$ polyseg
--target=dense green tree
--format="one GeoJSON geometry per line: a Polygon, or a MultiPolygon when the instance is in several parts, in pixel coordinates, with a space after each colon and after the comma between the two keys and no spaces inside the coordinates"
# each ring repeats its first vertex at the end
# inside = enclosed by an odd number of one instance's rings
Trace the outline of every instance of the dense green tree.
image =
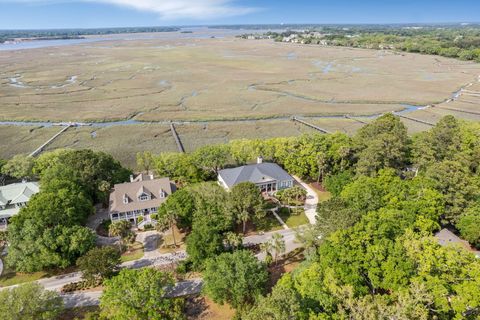
{"type": "Polygon", "coordinates": [[[103,201],[109,192],[109,188],[99,188],[107,182],[111,187],[116,183],[127,181],[131,172],[125,169],[111,156],[102,152],[95,152],[91,150],[63,150],[47,157],[41,162],[41,165],[37,165],[35,169],[40,176],[42,182],[55,179],[72,181],[85,190],[85,192],[94,202],[103,201]]]}
{"type": "Polygon", "coordinates": [[[191,227],[193,219],[195,208],[195,201],[194,197],[188,188],[178,190],[169,196],[159,209],[159,215],[163,215],[166,211],[175,212],[177,216],[177,222],[180,227],[191,227]]]}
{"type": "Polygon", "coordinates": [[[216,177],[219,170],[225,167],[229,158],[230,151],[228,145],[209,145],[198,148],[192,155],[193,161],[197,167],[202,169],[212,174],[216,177]]]}
{"type": "Polygon", "coordinates": [[[260,219],[265,216],[265,212],[263,209],[264,200],[257,186],[250,182],[243,182],[234,186],[230,192],[228,198],[228,208],[236,218],[238,223],[242,223],[243,234],[246,230],[246,222],[253,219],[253,218],[260,219]]]}
{"type": "Polygon", "coordinates": [[[476,202],[475,204],[470,207],[459,217],[458,222],[456,226],[459,230],[462,238],[468,241],[473,245],[480,248],[480,203],[476,202]]]}
{"type": "Polygon", "coordinates": [[[354,174],[349,170],[344,170],[346,171],[340,171],[339,173],[327,176],[324,181],[324,185],[327,190],[334,196],[339,196],[345,186],[352,182],[354,174]]]}
{"type": "Polygon", "coordinates": [[[16,155],[11,159],[2,165],[2,173],[9,176],[20,179],[23,178],[32,178],[33,174],[34,158],[26,155],[16,155]]]}
{"type": "Polygon", "coordinates": [[[63,301],[59,294],[53,291],[48,291],[44,289],[42,285],[35,283],[30,283],[28,284],[24,284],[14,288],[0,291],[0,318],[4,320],[52,320],[57,319],[58,316],[63,309],[63,301]]]}
{"type": "Polygon", "coordinates": [[[164,177],[168,177],[173,180],[177,181],[184,184],[202,181],[204,178],[203,173],[195,164],[191,155],[184,153],[175,153],[162,153],[159,155],[154,157],[154,167],[156,172],[158,176],[164,177]]]}
{"type": "Polygon", "coordinates": [[[148,172],[153,168],[154,164],[154,159],[152,153],[149,151],[144,151],[136,154],[136,160],[137,166],[140,171],[148,172]]]}
{"type": "Polygon", "coordinates": [[[428,168],[426,167],[434,162],[446,160],[453,160],[457,154],[461,151],[461,130],[458,121],[452,116],[445,116],[430,130],[419,134],[414,140],[412,148],[412,153],[414,161],[421,170],[428,168]]]}
{"type": "Polygon", "coordinates": [[[471,175],[467,167],[456,161],[446,160],[441,162],[433,164],[428,168],[425,174],[426,178],[433,183],[433,187],[441,193],[445,199],[445,205],[444,219],[449,222],[456,222],[461,213],[475,200],[480,196],[479,179],[471,175]]]}
{"type": "Polygon", "coordinates": [[[320,203],[317,207],[317,214],[315,228],[320,236],[324,239],[336,231],[346,229],[352,226],[360,220],[361,216],[360,212],[349,207],[345,201],[340,198],[334,198],[320,203]]]}
{"type": "Polygon", "coordinates": [[[358,149],[357,173],[367,175],[375,174],[379,169],[386,168],[393,168],[399,170],[403,169],[407,161],[408,141],[407,129],[399,118],[390,113],[387,113],[360,129],[355,136],[355,143],[358,149]]]}
{"type": "Polygon", "coordinates": [[[216,183],[212,182],[204,182],[206,183],[201,183],[190,186],[186,189],[192,194],[194,201],[194,206],[195,208],[193,216],[193,222],[198,218],[202,219],[206,216],[208,218],[210,225],[220,232],[232,230],[234,222],[234,216],[230,210],[228,210],[229,195],[223,188],[216,183]]]}
{"type": "MultiPolygon", "coordinates": [[[[303,315],[301,296],[292,286],[282,284],[282,282],[287,282],[283,278],[272,290],[270,294],[265,297],[260,297],[257,304],[242,317],[243,320],[255,320],[259,319],[270,320],[288,320],[304,318],[303,315]]],[[[288,274],[284,277],[288,279],[288,274]]]]}
{"type": "Polygon", "coordinates": [[[83,191],[74,184],[67,181],[52,180],[43,187],[41,192],[32,197],[27,207],[21,209],[20,213],[10,220],[8,240],[9,244],[9,253],[7,257],[7,263],[21,271],[36,271],[50,267],[60,267],[64,268],[75,262],[77,258],[89,250],[95,244],[95,235],[88,229],[80,226],[93,211],[91,200],[84,195],[83,191]]]}
{"type": "Polygon", "coordinates": [[[251,252],[243,250],[238,250],[231,253],[225,253],[207,261],[204,273],[204,284],[203,289],[204,293],[214,301],[221,304],[227,303],[237,310],[242,310],[253,303],[265,291],[265,287],[268,277],[266,266],[255,257],[251,252]]]}
{"type": "Polygon", "coordinates": [[[120,252],[116,249],[112,247],[107,246],[105,247],[100,247],[94,248],[89,251],[83,256],[78,259],[76,263],[79,268],[82,272],[82,276],[85,280],[93,282],[98,280],[102,281],[113,276],[117,270],[121,262],[120,257],[120,252]]]}
{"type": "Polygon", "coordinates": [[[170,274],[162,272],[158,270],[149,268],[145,268],[137,270],[127,269],[122,269],[118,275],[104,282],[104,290],[100,300],[101,315],[106,319],[117,320],[176,320],[184,318],[182,310],[183,303],[183,299],[165,298],[166,289],[174,285],[174,279],[170,274]]]}
{"type": "Polygon", "coordinates": [[[191,233],[186,237],[186,252],[195,269],[201,269],[205,260],[216,256],[225,250],[223,243],[223,234],[218,230],[218,226],[214,225],[207,217],[200,218],[200,217],[194,220],[191,233]]]}

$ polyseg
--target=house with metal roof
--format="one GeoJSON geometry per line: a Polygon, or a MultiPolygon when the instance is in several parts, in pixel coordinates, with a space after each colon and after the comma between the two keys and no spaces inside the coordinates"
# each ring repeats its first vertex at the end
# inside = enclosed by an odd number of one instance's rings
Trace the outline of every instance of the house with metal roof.
{"type": "Polygon", "coordinates": [[[155,179],[151,174],[141,174],[136,177],[130,176],[130,182],[118,184],[115,184],[113,190],[110,195],[109,208],[110,217],[112,222],[120,220],[130,221],[133,225],[141,222],[137,221],[142,219],[141,224],[145,224],[156,223],[151,219],[151,215],[157,213],[160,205],[166,201],[166,198],[176,190],[175,184],[168,178],[163,178],[155,179]]]}
{"type": "Polygon", "coordinates": [[[218,181],[225,189],[229,190],[241,182],[251,182],[258,186],[262,193],[275,193],[276,191],[292,187],[294,183],[294,179],[283,169],[278,164],[263,162],[263,158],[259,157],[256,164],[251,164],[239,167],[220,170],[218,174],[218,181]]]}
{"type": "Polygon", "coordinates": [[[5,186],[0,186],[0,229],[4,229],[7,227],[8,221],[10,218],[18,213],[22,207],[26,206],[30,199],[33,195],[39,192],[39,184],[36,182],[23,182],[19,183],[10,184],[5,186]]]}

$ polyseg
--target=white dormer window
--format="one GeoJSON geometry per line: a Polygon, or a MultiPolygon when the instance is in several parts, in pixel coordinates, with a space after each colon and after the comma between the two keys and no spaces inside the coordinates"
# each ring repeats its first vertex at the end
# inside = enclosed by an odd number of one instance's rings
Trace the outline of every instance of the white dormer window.
{"type": "Polygon", "coordinates": [[[139,200],[141,201],[145,201],[149,200],[150,197],[145,193],[143,193],[139,196],[139,200]]]}
{"type": "Polygon", "coordinates": [[[163,190],[161,190],[160,193],[160,198],[165,198],[166,196],[166,192],[163,190]]]}
{"type": "Polygon", "coordinates": [[[129,201],[128,197],[125,193],[123,197],[123,202],[124,204],[128,204],[129,202],[129,201]]]}

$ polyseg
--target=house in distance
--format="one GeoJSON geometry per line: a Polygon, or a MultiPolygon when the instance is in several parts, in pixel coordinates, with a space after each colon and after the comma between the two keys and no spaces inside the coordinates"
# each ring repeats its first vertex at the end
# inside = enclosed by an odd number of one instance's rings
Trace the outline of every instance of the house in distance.
{"type": "Polygon", "coordinates": [[[257,163],[234,168],[220,170],[218,176],[218,181],[225,189],[230,190],[236,185],[242,182],[251,182],[258,186],[261,192],[264,193],[272,194],[279,190],[290,188],[294,185],[294,179],[283,169],[278,164],[272,163],[264,162],[262,157],[257,157],[257,163]]]}
{"type": "Polygon", "coordinates": [[[109,208],[110,218],[112,222],[120,220],[127,220],[136,226],[140,216],[143,223],[152,223],[151,214],[157,213],[160,206],[166,199],[170,195],[176,190],[175,184],[168,178],[163,178],[155,179],[152,174],[145,174],[141,173],[136,177],[130,176],[130,182],[113,185],[115,186],[110,195],[109,208]]]}

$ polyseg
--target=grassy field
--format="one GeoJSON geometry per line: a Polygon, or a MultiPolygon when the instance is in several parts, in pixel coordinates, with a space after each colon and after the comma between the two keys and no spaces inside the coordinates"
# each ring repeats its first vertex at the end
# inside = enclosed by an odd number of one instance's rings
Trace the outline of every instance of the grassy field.
{"type": "MultiPolygon", "coordinates": [[[[404,104],[419,105],[435,104],[432,108],[410,112],[406,116],[435,123],[444,115],[451,114],[463,119],[480,121],[480,99],[479,64],[431,56],[346,48],[335,48],[235,39],[230,37],[213,39],[171,38],[125,41],[117,40],[54,48],[0,52],[0,120],[89,121],[101,122],[122,119],[134,119],[144,121],[184,121],[176,127],[186,151],[191,151],[203,145],[223,143],[240,138],[265,138],[300,135],[314,130],[288,120],[291,115],[304,115],[308,121],[331,132],[338,131],[353,134],[365,124],[345,118],[314,118],[320,115],[373,115],[405,109],[404,104]],[[447,102],[460,89],[460,93],[454,101],[447,102]],[[241,119],[248,121],[224,121],[241,119]]],[[[178,150],[167,124],[144,124],[70,128],[50,145],[47,150],[59,148],[89,148],[109,153],[126,165],[135,169],[135,153],[146,150],[156,153],[178,150]]],[[[30,153],[58,131],[58,127],[0,125],[0,158],[9,158],[18,153],[30,153]]],[[[402,118],[411,134],[428,129],[428,125],[402,118]]],[[[373,118],[357,117],[360,121],[369,122],[373,118]]]]}
{"type": "Polygon", "coordinates": [[[126,41],[118,40],[55,48],[0,52],[0,119],[17,120],[33,119],[57,121],[103,121],[135,117],[141,120],[198,120],[276,117],[295,114],[315,115],[324,114],[369,114],[397,110],[400,104],[426,105],[444,101],[462,86],[475,80],[480,72],[480,65],[439,57],[359,49],[335,48],[277,43],[270,41],[248,41],[228,37],[213,39],[178,39],[170,38],[126,41]]]}
{"type": "Polygon", "coordinates": [[[28,154],[40,147],[43,143],[60,130],[60,127],[52,127],[46,128],[38,126],[0,126],[0,158],[4,158],[7,159],[17,154],[28,154]]]}

